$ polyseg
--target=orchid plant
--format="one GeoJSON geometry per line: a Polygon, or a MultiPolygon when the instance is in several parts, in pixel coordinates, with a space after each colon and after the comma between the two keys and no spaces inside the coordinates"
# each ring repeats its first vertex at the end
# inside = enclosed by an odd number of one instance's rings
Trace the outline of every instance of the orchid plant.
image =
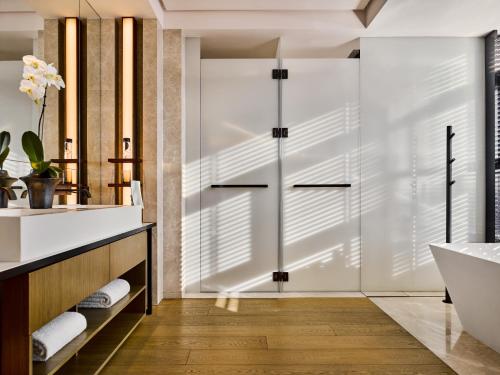
{"type": "Polygon", "coordinates": [[[48,64],[44,61],[37,58],[31,55],[27,55],[23,57],[24,66],[22,78],[23,78],[20,83],[19,91],[26,93],[33,101],[38,106],[42,105],[42,107],[38,123],[38,137],[43,140],[43,126],[46,98],[48,88],[52,86],[59,90],[65,87],[65,83],[52,63],[48,64]]]}

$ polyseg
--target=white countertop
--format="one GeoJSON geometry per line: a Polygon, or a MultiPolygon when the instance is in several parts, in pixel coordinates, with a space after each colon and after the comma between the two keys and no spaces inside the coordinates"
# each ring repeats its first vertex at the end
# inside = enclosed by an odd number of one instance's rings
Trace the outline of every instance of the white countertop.
{"type": "Polygon", "coordinates": [[[43,210],[37,210],[26,208],[9,208],[0,210],[0,263],[4,268],[9,266],[4,263],[33,261],[92,243],[138,228],[142,226],[142,208],[137,206],[98,206],[94,205],[88,206],[72,205],[70,206],[55,206],[51,209],[43,210]]]}
{"type": "Polygon", "coordinates": [[[113,208],[118,208],[123,206],[115,205],[55,205],[50,209],[33,209],[22,207],[0,208],[0,217],[23,217],[39,215],[48,215],[53,214],[73,212],[80,211],[85,211],[102,209],[113,208]]]}
{"type": "MultiPolygon", "coordinates": [[[[61,260],[48,259],[55,256],[64,258],[69,258],[77,254],[70,253],[74,250],[79,254],[93,249],[94,248],[84,249],[77,247],[71,249],[58,251],[53,253],[49,253],[39,257],[22,261],[0,262],[0,280],[6,279],[16,275],[26,273],[44,266],[61,261],[61,260]],[[6,276],[4,272],[10,273],[6,276]],[[40,262],[45,264],[40,266],[40,262]]],[[[143,223],[142,225],[131,230],[133,232],[140,232],[152,227],[156,224],[152,223],[143,223]]],[[[103,241],[110,243],[120,239],[121,235],[117,235],[118,239],[113,236],[96,241],[97,242],[103,241]]],[[[129,231],[122,232],[123,238],[127,236],[129,231]]],[[[89,245],[94,243],[89,243],[89,245]]]]}
{"type": "Polygon", "coordinates": [[[430,244],[430,246],[435,248],[439,250],[440,249],[451,251],[462,254],[472,256],[478,258],[496,263],[500,263],[500,243],[441,243],[439,244],[430,244]]]}

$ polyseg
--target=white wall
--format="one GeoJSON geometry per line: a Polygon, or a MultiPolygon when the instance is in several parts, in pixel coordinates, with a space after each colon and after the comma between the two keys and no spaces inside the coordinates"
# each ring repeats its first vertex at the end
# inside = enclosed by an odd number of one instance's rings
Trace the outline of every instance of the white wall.
{"type": "Polygon", "coordinates": [[[11,135],[10,153],[8,159],[4,165],[4,169],[8,170],[10,175],[14,177],[19,177],[28,174],[30,169],[28,160],[22,149],[21,142],[21,137],[24,132],[28,130],[34,130],[36,133],[36,126],[34,119],[38,117],[38,111],[34,110],[32,102],[27,95],[19,91],[19,84],[22,77],[23,65],[23,61],[0,61],[0,131],[8,130],[11,135]]]}
{"type": "Polygon", "coordinates": [[[185,38],[185,54],[184,97],[183,146],[183,174],[182,178],[183,210],[182,237],[182,285],[183,293],[200,293],[200,98],[200,63],[201,43],[200,38],[185,38]]]}
{"type": "Polygon", "coordinates": [[[445,242],[445,192],[446,126],[452,125],[456,134],[454,141],[454,175],[453,242],[483,241],[484,189],[483,146],[484,130],[484,44],[482,38],[362,38],[360,78],[361,92],[361,185],[362,291],[423,291],[442,290],[443,283],[428,247],[428,242],[445,242]]]}

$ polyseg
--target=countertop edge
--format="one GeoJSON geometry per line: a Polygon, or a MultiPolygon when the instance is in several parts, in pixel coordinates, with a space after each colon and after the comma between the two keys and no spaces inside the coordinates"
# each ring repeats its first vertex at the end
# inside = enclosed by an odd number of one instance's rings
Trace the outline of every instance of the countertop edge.
{"type": "Polygon", "coordinates": [[[140,227],[100,240],[68,250],[67,250],[38,259],[19,264],[0,272],[0,281],[8,279],[27,273],[32,272],[36,270],[62,261],[87,252],[106,245],[150,229],[156,226],[156,223],[143,223],[140,227]]]}

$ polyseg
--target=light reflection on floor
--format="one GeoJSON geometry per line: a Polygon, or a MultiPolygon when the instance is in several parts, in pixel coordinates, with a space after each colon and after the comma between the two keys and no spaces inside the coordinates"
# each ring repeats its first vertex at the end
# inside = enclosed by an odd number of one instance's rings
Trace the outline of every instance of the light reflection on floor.
{"type": "Polygon", "coordinates": [[[442,297],[378,297],[370,299],[395,320],[459,374],[469,375],[500,374],[500,354],[491,349],[475,339],[463,330],[455,310],[453,306],[442,303],[442,297]]]}

